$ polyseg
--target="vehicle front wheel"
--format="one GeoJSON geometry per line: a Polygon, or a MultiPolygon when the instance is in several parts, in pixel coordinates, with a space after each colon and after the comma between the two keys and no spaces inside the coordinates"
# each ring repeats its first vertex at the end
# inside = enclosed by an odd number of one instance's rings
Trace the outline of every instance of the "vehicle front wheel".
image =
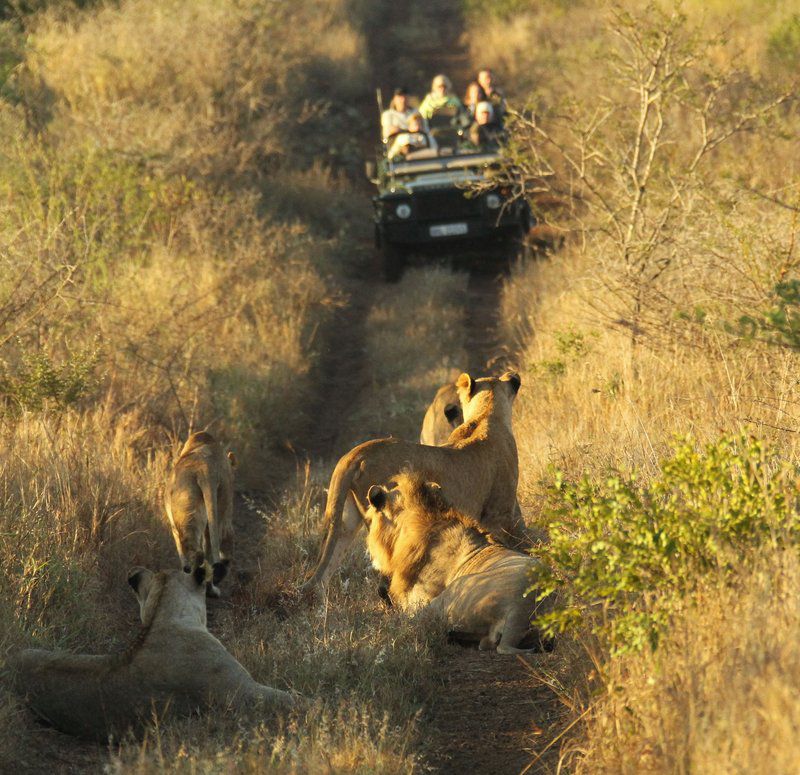
{"type": "Polygon", "coordinates": [[[401,278],[405,267],[406,255],[405,248],[400,245],[384,241],[382,245],[381,262],[381,267],[383,279],[388,282],[393,283],[398,282],[401,278]]]}

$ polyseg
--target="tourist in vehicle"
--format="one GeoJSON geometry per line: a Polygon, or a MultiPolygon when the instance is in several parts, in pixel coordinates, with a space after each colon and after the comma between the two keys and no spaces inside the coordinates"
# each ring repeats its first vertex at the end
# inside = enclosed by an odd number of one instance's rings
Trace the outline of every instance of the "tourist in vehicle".
{"type": "Polygon", "coordinates": [[[458,97],[452,93],[452,84],[449,78],[443,74],[439,74],[432,80],[431,92],[426,95],[419,107],[419,111],[423,118],[430,120],[436,113],[447,110],[457,115],[464,113],[465,109],[458,97]]]}
{"type": "Polygon", "coordinates": [[[410,152],[426,148],[437,150],[437,145],[435,140],[426,129],[424,121],[420,113],[416,110],[408,117],[407,130],[396,135],[389,150],[387,155],[390,160],[394,160],[407,156],[410,152]]]}
{"type": "Polygon", "coordinates": [[[502,127],[504,123],[507,111],[506,103],[503,95],[501,91],[495,87],[493,73],[490,68],[482,68],[477,75],[477,80],[486,95],[486,100],[491,103],[494,111],[494,121],[502,127]]]}
{"type": "Polygon", "coordinates": [[[486,95],[480,84],[476,81],[471,81],[467,86],[463,103],[472,118],[474,118],[476,108],[478,103],[486,100],[486,95]]]}
{"type": "Polygon", "coordinates": [[[476,106],[475,119],[469,130],[469,141],[477,150],[484,151],[496,150],[505,139],[505,133],[502,126],[495,119],[495,113],[492,104],[488,101],[482,101],[476,106]]]}
{"type": "Polygon", "coordinates": [[[383,111],[381,118],[382,137],[384,142],[393,136],[407,129],[408,122],[408,118],[414,111],[408,106],[408,95],[406,89],[402,87],[399,87],[394,90],[392,100],[390,101],[389,108],[383,111]]]}

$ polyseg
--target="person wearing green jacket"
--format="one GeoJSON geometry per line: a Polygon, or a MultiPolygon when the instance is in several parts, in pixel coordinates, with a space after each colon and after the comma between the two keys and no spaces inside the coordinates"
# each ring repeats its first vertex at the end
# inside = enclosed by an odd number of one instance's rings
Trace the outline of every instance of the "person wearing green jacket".
{"type": "Polygon", "coordinates": [[[449,78],[443,74],[439,74],[434,77],[431,88],[431,92],[426,95],[419,107],[419,112],[425,119],[429,119],[437,112],[445,108],[453,109],[459,114],[465,111],[464,107],[458,97],[452,93],[452,84],[449,78]]]}

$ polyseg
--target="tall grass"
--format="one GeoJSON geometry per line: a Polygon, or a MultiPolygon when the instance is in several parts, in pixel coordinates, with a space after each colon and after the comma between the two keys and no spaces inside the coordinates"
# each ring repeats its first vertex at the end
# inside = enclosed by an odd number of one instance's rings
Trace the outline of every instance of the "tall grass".
{"type": "MultiPolygon", "coordinates": [[[[505,285],[502,303],[505,332],[523,351],[523,389],[517,402],[515,428],[520,454],[520,499],[529,517],[546,528],[550,515],[543,493],[555,467],[570,486],[584,475],[611,488],[619,471],[631,471],[643,489],[655,482],[672,438],[690,433],[699,444],[712,443],[726,434],[743,432],[772,445],[790,468],[797,463],[798,352],[790,329],[794,307],[779,300],[780,284],[798,277],[796,157],[784,140],[796,134],[796,105],[792,102],[714,157],[698,197],[668,235],[670,259],[658,277],[659,291],[641,306],[642,316],[634,321],[624,311],[624,266],[614,258],[616,246],[579,196],[571,219],[552,209],[542,214],[571,231],[565,251],[518,270],[505,285]]],[[[596,772],[759,771],[759,755],[789,770],[796,768],[794,747],[777,739],[797,713],[797,704],[778,688],[779,676],[791,683],[792,655],[783,646],[752,640],[769,631],[781,645],[792,640],[791,602],[776,590],[792,588],[795,562],[772,557],[767,539],[761,551],[771,558],[726,565],[727,580],[702,580],[698,569],[684,581],[702,588],[687,600],[658,582],[641,594],[630,595],[616,616],[599,601],[584,600],[586,617],[606,614],[612,627],[672,598],[680,608],[666,617],[664,640],[654,649],[644,644],[636,656],[615,656],[589,636],[582,636],[594,664],[575,658],[569,683],[586,701],[575,710],[572,740],[562,749],[572,769],[596,772]],[[602,684],[587,689],[589,669],[602,684]],[[745,718],[746,703],[762,710],[745,718]]],[[[620,37],[607,10],[591,4],[541,3],[472,28],[472,40],[483,61],[496,62],[517,107],[528,106],[555,143],[534,145],[526,134],[521,152],[549,161],[557,182],[567,180],[554,147],[566,138],[554,127],[564,113],[587,118],[628,99],[612,82],[631,62],[617,45],[620,37]]],[[[746,1],[734,4],[682,3],[687,25],[697,37],[720,36],[711,47],[699,52],[721,76],[731,77],[731,103],[765,95],[789,76],[775,46],[790,46],[794,1],[763,4],[746,1]]],[[[608,490],[598,506],[597,561],[614,565],[613,547],[602,543],[618,534],[635,535],[603,509],[623,509],[625,493],[608,490]]],[[[651,204],[677,190],[680,157],[697,137],[680,121],[657,171],[670,173],[671,181],[646,193],[651,204]]],[[[658,9],[673,5],[629,2],[620,7],[651,23],[658,9]]],[[[623,146],[625,126],[623,118],[612,126],[606,162],[623,146]]],[[[702,515],[689,510],[687,530],[700,529],[702,515]]],[[[594,191],[600,196],[615,197],[608,177],[594,191]]],[[[590,537],[575,523],[574,541],[590,537]]],[[[623,592],[609,572],[606,588],[623,592]]],[[[688,79],[687,95],[701,82],[688,79]]],[[[573,505],[576,514],[592,500],[573,505]]],[[[588,558],[579,574],[594,566],[588,558]]],[[[669,539],[675,530],[663,525],[669,539]]]]}

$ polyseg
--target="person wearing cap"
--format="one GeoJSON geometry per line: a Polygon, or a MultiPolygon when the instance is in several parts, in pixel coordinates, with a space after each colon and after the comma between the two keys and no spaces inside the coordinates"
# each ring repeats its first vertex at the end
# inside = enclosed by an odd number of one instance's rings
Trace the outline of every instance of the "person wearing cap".
{"type": "Polygon", "coordinates": [[[443,74],[439,74],[433,79],[430,93],[426,95],[419,107],[419,111],[423,118],[430,119],[436,112],[446,108],[453,108],[458,113],[464,112],[464,108],[461,102],[456,95],[452,94],[452,85],[450,79],[443,74]]]}
{"type": "Polygon", "coordinates": [[[408,118],[414,111],[409,108],[407,91],[404,87],[399,87],[394,90],[393,96],[388,109],[383,111],[381,116],[382,138],[384,142],[393,136],[407,129],[408,118]]]}
{"type": "Polygon", "coordinates": [[[475,111],[475,120],[469,130],[469,140],[479,150],[496,150],[504,139],[504,132],[502,126],[496,121],[494,109],[488,100],[477,103],[475,111]]]}
{"type": "Polygon", "coordinates": [[[408,119],[407,131],[401,132],[394,136],[392,143],[387,155],[391,161],[406,156],[409,152],[427,148],[437,150],[437,144],[435,140],[426,130],[424,120],[418,111],[413,111],[408,119]]]}
{"type": "Polygon", "coordinates": [[[494,115],[494,121],[501,127],[503,126],[507,110],[506,102],[501,91],[495,87],[492,69],[485,67],[478,71],[477,80],[482,88],[487,100],[492,104],[494,115]]]}

